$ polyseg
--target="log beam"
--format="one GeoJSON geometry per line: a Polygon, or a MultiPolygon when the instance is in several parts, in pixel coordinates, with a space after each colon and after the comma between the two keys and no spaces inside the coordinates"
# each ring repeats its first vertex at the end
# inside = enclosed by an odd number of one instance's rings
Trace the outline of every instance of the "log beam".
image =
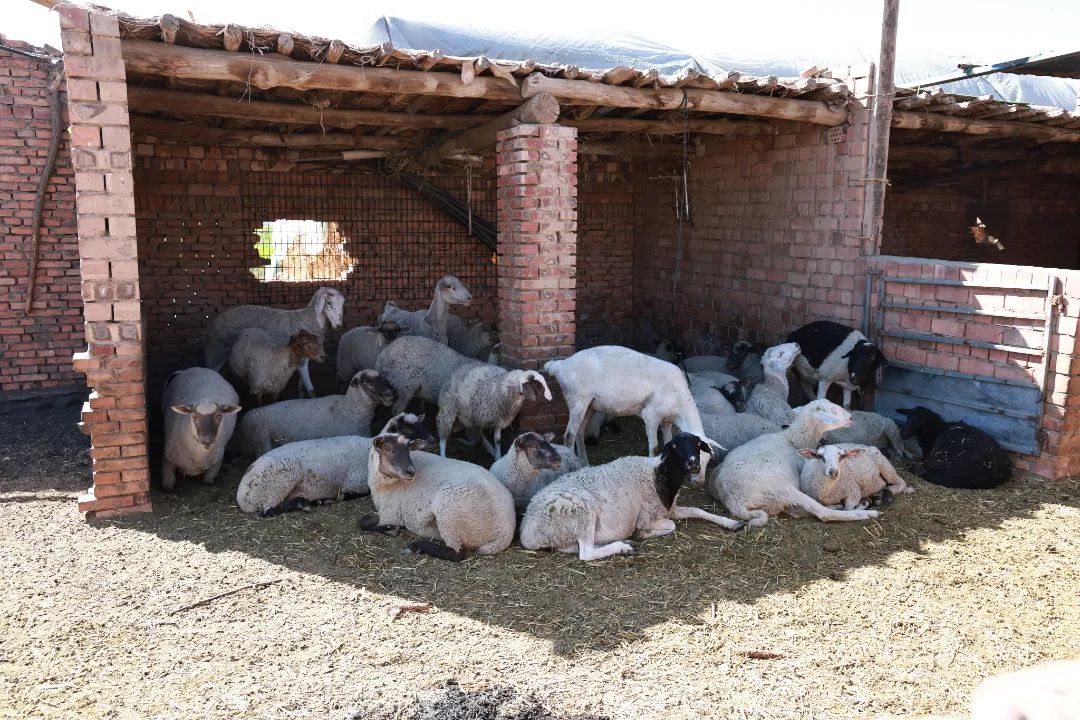
{"type": "MultiPolygon", "coordinates": [[[[683,130],[683,122],[677,118],[654,120],[646,120],[627,118],[591,118],[587,119],[562,119],[559,124],[577,128],[583,132],[634,132],[650,134],[681,134],[683,130]]],[[[733,121],[718,119],[695,119],[691,118],[688,123],[690,132],[706,134],[749,136],[771,133],[772,127],[768,122],[746,121],[733,121]]]]}
{"type": "Polygon", "coordinates": [[[1017,121],[1001,121],[965,118],[939,114],[910,111],[898,111],[893,113],[892,127],[913,130],[929,130],[999,137],[1010,137],[1027,138],[1045,142],[1080,142],[1080,130],[1055,127],[1017,121]]]}
{"type": "MultiPolygon", "coordinates": [[[[680,157],[683,151],[683,145],[679,143],[625,143],[589,142],[579,141],[578,150],[578,155],[595,155],[625,157],[680,157]]],[[[691,155],[696,154],[696,147],[691,144],[689,151],[691,155]]]]}
{"type": "Polygon", "coordinates": [[[309,133],[301,134],[286,134],[273,132],[216,128],[131,114],[131,132],[151,134],[164,139],[178,139],[202,144],[247,147],[269,147],[298,149],[311,148],[323,148],[376,150],[384,151],[408,149],[414,145],[408,139],[389,136],[309,133]]]}
{"type": "Polygon", "coordinates": [[[835,126],[847,121],[847,111],[840,109],[831,109],[821,102],[760,96],[690,88],[682,89],[663,88],[651,89],[616,86],[547,77],[539,73],[533,73],[522,82],[521,95],[530,97],[541,92],[552,93],[561,103],[664,110],[676,110],[681,107],[685,96],[689,109],[695,111],[757,116],[835,126]]]}
{"type": "Polygon", "coordinates": [[[969,183],[984,180],[1006,180],[1012,177],[1024,175],[1060,175],[1073,176],[1080,175],[1080,156],[1071,156],[1055,157],[976,165],[966,168],[951,171],[898,177],[893,179],[894,191],[901,192],[961,182],[969,183]]]}
{"type": "Polygon", "coordinates": [[[560,110],[558,102],[553,96],[547,93],[541,93],[531,97],[517,108],[477,126],[447,138],[435,145],[418,153],[414,159],[415,164],[422,168],[429,167],[449,158],[492,146],[496,143],[496,135],[500,131],[525,124],[552,124],[558,119],[560,110]]]}
{"type": "Polygon", "coordinates": [[[328,108],[321,111],[309,105],[260,101],[251,101],[202,93],[192,93],[131,86],[127,89],[129,105],[133,111],[148,113],[159,112],[181,115],[211,116],[271,123],[295,124],[350,129],[361,126],[449,129],[462,129],[475,126],[485,121],[485,116],[430,115],[361,110],[340,110],[328,108]]]}

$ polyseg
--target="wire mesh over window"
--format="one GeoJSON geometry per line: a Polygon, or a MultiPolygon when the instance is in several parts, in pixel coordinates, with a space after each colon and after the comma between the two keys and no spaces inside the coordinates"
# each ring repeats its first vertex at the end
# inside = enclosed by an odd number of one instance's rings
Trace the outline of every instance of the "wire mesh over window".
{"type": "MultiPolygon", "coordinates": [[[[497,272],[489,249],[469,235],[467,228],[445,214],[413,189],[403,186],[394,178],[377,175],[323,175],[276,172],[251,172],[243,174],[241,198],[251,230],[244,260],[255,279],[249,303],[297,306],[306,303],[317,285],[338,286],[352,302],[378,304],[391,299],[411,308],[428,304],[435,283],[442,275],[453,274],[465,282],[476,297],[494,297],[497,272]]],[[[474,174],[468,179],[464,174],[441,176],[430,180],[464,204],[467,197],[473,212],[493,222],[496,214],[495,178],[474,174]]]]}

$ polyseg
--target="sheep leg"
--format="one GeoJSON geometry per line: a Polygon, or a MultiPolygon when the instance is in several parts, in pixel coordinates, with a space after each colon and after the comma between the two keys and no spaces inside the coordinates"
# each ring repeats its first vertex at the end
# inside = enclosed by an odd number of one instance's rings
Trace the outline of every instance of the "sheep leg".
{"type": "Polygon", "coordinates": [[[844,386],[842,387],[843,393],[843,407],[846,409],[850,409],[852,394],[852,389],[848,387],[844,386]]]}
{"type": "Polygon", "coordinates": [[[816,399],[827,399],[827,393],[831,385],[831,381],[823,379],[820,379],[818,385],[816,399]]]}
{"type": "Polygon", "coordinates": [[[162,476],[161,481],[162,489],[168,492],[173,491],[175,485],[176,475],[176,466],[163,457],[162,466],[162,476]]]}
{"type": "Polygon", "coordinates": [[[586,466],[589,464],[584,442],[584,425],[586,416],[590,408],[592,398],[583,404],[580,400],[576,398],[568,403],[569,417],[567,426],[564,436],[564,445],[574,448],[578,456],[586,466]]]}
{"type": "Polygon", "coordinates": [[[409,403],[419,388],[416,386],[406,388],[395,388],[398,392],[398,396],[391,410],[391,416],[404,412],[409,403]]]}
{"type": "Polygon", "coordinates": [[[203,475],[202,482],[207,485],[211,485],[215,483],[216,478],[219,473],[224,461],[220,461],[209,468],[203,475]]]}
{"type": "Polygon", "coordinates": [[[708,512],[700,508],[679,506],[675,503],[670,512],[670,517],[676,519],[699,519],[711,522],[729,530],[735,530],[741,528],[745,523],[708,512]]]}
{"type": "Polygon", "coordinates": [[[901,436],[894,422],[888,421],[884,431],[889,444],[893,449],[898,459],[907,459],[909,456],[901,436]]]}
{"type": "Polygon", "coordinates": [[[672,440],[673,432],[672,424],[668,422],[663,422],[660,427],[662,445],[665,445],[672,440]]]}
{"type": "Polygon", "coordinates": [[[790,488],[779,499],[789,505],[803,510],[826,522],[859,521],[877,518],[881,513],[871,510],[837,510],[829,508],[794,488],[790,488]]]}
{"type": "Polygon", "coordinates": [[[879,475],[886,484],[888,490],[893,494],[908,494],[914,492],[914,488],[908,485],[902,477],[900,477],[890,463],[885,462],[880,464],[878,468],[879,475]]]}
{"type": "Polygon", "coordinates": [[[646,411],[641,416],[644,423],[646,436],[648,444],[648,458],[654,457],[659,453],[660,449],[657,445],[657,437],[658,429],[660,424],[659,420],[653,413],[646,411]]]}
{"type": "Polygon", "coordinates": [[[492,445],[492,443],[488,441],[487,437],[481,431],[479,436],[484,447],[485,451],[497,459],[499,457],[496,453],[496,447],[492,445]]]}
{"type": "Polygon", "coordinates": [[[455,550],[445,545],[429,540],[420,539],[413,542],[408,545],[402,550],[402,554],[427,554],[437,558],[454,562],[460,562],[467,558],[464,550],[455,550]]]}
{"type": "Polygon", "coordinates": [[[365,515],[360,520],[360,529],[365,532],[369,532],[387,535],[393,537],[397,537],[400,533],[403,527],[399,525],[384,525],[379,523],[379,517],[372,515],[365,515]]]}
{"type": "Polygon", "coordinates": [[[309,512],[311,506],[309,501],[302,497],[290,497],[277,505],[262,512],[260,517],[269,518],[281,514],[297,510],[309,512]]]}
{"type": "Polygon", "coordinates": [[[499,460],[502,456],[501,447],[501,432],[502,428],[496,426],[493,432],[493,456],[495,460],[499,460]]]}
{"type": "Polygon", "coordinates": [[[309,358],[303,358],[299,364],[297,370],[300,376],[301,384],[299,389],[301,396],[306,392],[308,397],[313,398],[315,397],[314,387],[310,377],[309,362],[309,358]]]}
{"type": "Polygon", "coordinates": [[[676,531],[676,525],[670,518],[657,518],[650,526],[644,527],[639,527],[634,536],[638,540],[642,540],[670,534],[676,531]]]}

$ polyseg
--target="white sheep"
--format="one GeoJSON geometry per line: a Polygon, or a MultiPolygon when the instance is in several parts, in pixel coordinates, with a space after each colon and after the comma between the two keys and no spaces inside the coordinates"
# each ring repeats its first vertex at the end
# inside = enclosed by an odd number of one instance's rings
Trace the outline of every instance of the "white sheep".
{"type": "MultiPolygon", "coordinates": [[[[613,422],[614,418],[609,416],[605,413],[592,409],[586,419],[584,433],[585,443],[590,445],[598,442],[601,432],[605,427],[619,433],[618,425],[613,422]]],[[[651,356],[663,361],[676,364],[682,354],[675,344],[669,340],[664,339],[657,342],[657,347],[651,356]]],[[[706,403],[714,402],[712,397],[713,388],[701,391],[706,403]]],[[[695,393],[695,403],[699,402],[695,393]]]]}
{"type": "Polygon", "coordinates": [[[204,484],[213,484],[220,470],[225,450],[236,425],[236,415],[240,410],[239,399],[233,387],[218,373],[207,368],[193,367],[170,374],[163,390],[162,402],[165,441],[162,465],[162,488],[168,491],[173,490],[177,473],[187,476],[201,476],[204,484]]]}
{"type": "Polygon", "coordinates": [[[760,383],[764,378],[761,365],[762,356],[752,352],[752,345],[743,339],[734,343],[731,352],[727,355],[709,355],[693,356],[683,360],[681,366],[689,373],[717,372],[729,375],[741,380],[748,380],[754,383],[760,383]]]}
{"type": "Polygon", "coordinates": [[[703,430],[700,416],[683,371],[670,363],[621,346],[599,346],[580,351],[568,358],[546,362],[544,369],[560,383],[569,411],[569,418],[563,443],[574,448],[583,462],[588,463],[584,442],[584,431],[591,412],[602,412],[611,417],[640,416],[644,423],[650,458],[657,453],[657,432],[661,429],[665,442],[671,438],[674,426],[708,440],[703,430]]]}
{"type": "Polygon", "coordinates": [[[311,399],[288,400],[251,410],[242,418],[237,435],[237,450],[247,457],[259,457],[277,446],[302,440],[358,434],[369,435],[375,406],[379,404],[389,406],[394,402],[395,392],[389,383],[375,371],[363,370],[353,377],[345,394],[311,399]]]}
{"type": "Polygon", "coordinates": [[[862,501],[880,493],[887,488],[892,495],[914,492],[899,475],[877,447],[844,443],[825,445],[815,449],[802,447],[798,452],[806,460],[801,471],[799,484],[800,490],[824,505],[832,507],[842,505],[844,510],[852,510],[862,506],[862,501]]]}
{"type": "Polygon", "coordinates": [[[414,311],[403,310],[392,301],[386,302],[383,313],[378,317],[379,322],[393,320],[403,327],[408,327],[411,335],[429,338],[443,345],[447,345],[447,329],[450,305],[468,306],[473,298],[465,285],[456,277],[447,275],[440,279],[435,287],[432,303],[427,309],[414,311]]]}
{"type": "Polygon", "coordinates": [[[439,394],[437,423],[440,445],[440,454],[445,458],[447,442],[456,422],[465,428],[479,430],[485,446],[496,460],[501,457],[501,432],[513,422],[525,401],[536,401],[541,392],[545,400],[550,401],[553,397],[541,373],[530,370],[510,370],[484,363],[469,363],[456,368],[439,394]],[[490,429],[493,433],[493,445],[488,443],[483,431],[490,429]]]}
{"type": "Polygon", "coordinates": [[[993,676],[982,681],[972,693],[970,720],[1080,720],[1080,659],[1049,662],[993,676]]]}
{"type": "Polygon", "coordinates": [[[517,511],[523,511],[532,497],[541,489],[558,477],[582,468],[582,463],[572,449],[562,445],[552,443],[553,433],[540,434],[533,432],[524,432],[515,439],[507,453],[491,465],[490,472],[509,489],[514,498],[517,511]]]}
{"type": "Polygon", "coordinates": [[[634,551],[625,541],[633,537],[644,539],[675,532],[675,519],[697,518],[711,521],[730,531],[741,527],[742,523],[695,508],[677,506],[678,492],[686,481],[701,472],[700,454],[712,454],[711,445],[693,434],[680,433],[664,446],[658,458],[624,457],[603,465],[583,468],[559,478],[539,491],[530,501],[520,528],[520,543],[527,549],[553,549],[569,553],[576,552],[580,560],[589,561],[634,551]]]}
{"type": "Polygon", "coordinates": [[[376,369],[394,388],[397,393],[397,399],[392,410],[394,414],[403,411],[411,400],[415,397],[432,404],[438,403],[440,393],[454,371],[465,364],[483,364],[459,354],[447,346],[425,337],[417,336],[405,336],[397,339],[381,352],[376,362],[376,369]]]}
{"type": "Polygon", "coordinates": [[[245,381],[252,396],[261,406],[265,395],[269,395],[272,402],[276,402],[289,380],[303,361],[309,359],[321,362],[325,359],[323,344],[315,335],[305,330],[301,330],[283,343],[261,328],[245,328],[239,334],[230,351],[229,365],[233,378],[245,381]]]}
{"type": "Polygon", "coordinates": [[[424,440],[410,440],[397,433],[383,433],[373,439],[368,462],[368,482],[379,519],[362,521],[362,529],[375,532],[394,533],[402,526],[422,538],[441,539],[445,546],[422,540],[409,544],[407,551],[425,552],[444,559],[461,561],[468,549],[483,555],[494,554],[507,548],[513,539],[516,523],[513,495],[489,471],[476,465],[423,452],[409,453],[424,448],[424,440]]]}
{"type": "Polygon", "coordinates": [[[828,508],[799,490],[800,475],[804,461],[798,449],[817,447],[823,434],[829,430],[850,425],[851,417],[847,411],[825,400],[816,400],[797,409],[795,421],[783,431],[761,436],[731,451],[722,463],[716,476],[710,483],[710,491],[736,517],[747,521],[750,526],[764,525],[770,516],[785,511],[793,515],[803,510],[824,521],[864,520],[879,517],[879,512],[870,510],[836,510],[828,508]]]}
{"type": "Polygon", "coordinates": [[[877,413],[866,411],[851,411],[853,422],[852,427],[828,431],[823,438],[824,443],[833,444],[844,443],[862,445],[868,445],[883,449],[891,447],[896,458],[903,459],[914,457],[901,436],[900,429],[894,421],[877,413]]]}
{"type": "MultiPolygon", "coordinates": [[[[336,289],[323,287],[316,290],[311,300],[304,309],[286,310],[253,305],[244,305],[231,308],[220,313],[211,320],[204,334],[205,367],[220,371],[228,361],[231,348],[242,329],[256,327],[266,331],[283,343],[302,329],[316,336],[321,342],[325,342],[325,329],[328,324],[334,328],[340,327],[343,318],[344,296],[336,289]]],[[[310,378],[308,359],[303,359],[298,368],[302,385],[301,392],[306,391],[309,396],[314,397],[314,387],[310,378]]]]}
{"type": "Polygon", "coordinates": [[[746,410],[784,426],[794,421],[794,413],[788,402],[789,389],[787,375],[788,369],[801,352],[798,343],[784,343],[767,349],[761,359],[764,378],[763,382],[754,386],[747,403],[746,410]]]}
{"type": "Polygon", "coordinates": [[[338,344],[336,368],[339,387],[343,386],[358,372],[365,369],[375,369],[377,358],[382,349],[391,343],[403,332],[408,331],[393,320],[387,320],[372,326],[362,326],[348,330],[341,337],[338,344]]]}
{"type": "Polygon", "coordinates": [[[467,357],[482,361],[488,361],[499,342],[498,330],[488,323],[478,322],[468,325],[452,313],[447,316],[447,342],[448,346],[467,357]]]}
{"type": "Polygon", "coordinates": [[[750,412],[744,412],[736,414],[717,415],[709,414],[702,414],[702,424],[707,437],[729,451],[747,443],[756,438],[766,434],[778,432],[782,429],[779,424],[750,412]]]}
{"type": "MultiPolygon", "coordinates": [[[[297,441],[271,450],[254,461],[245,472],[237,491],[237,504],[243,512],[269,517],[294,510],[309,510],[312,504],[340,499],[347,500],[369,494],[368,477],[368,458],[371,447],[371,438],[357,435],[297,441]]],[[[423,424],[424,416],[402,413],[390,419],[382,431],[398,433],[409,439],[433,440],[423,424]]]]}

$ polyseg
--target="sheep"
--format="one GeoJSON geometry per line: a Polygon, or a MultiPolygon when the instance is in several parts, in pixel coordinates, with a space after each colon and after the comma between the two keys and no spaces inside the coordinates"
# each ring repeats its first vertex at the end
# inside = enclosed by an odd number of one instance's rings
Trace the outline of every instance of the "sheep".
{"type": "MultiPolygon", "coordinates": [[[[312,504],[340,499],[347,500],[369,494],[368,479],[368,456],[371,446],[371,438],[357,435],[297,441],[271,450],[257,459],[247,469],[237,491],[237,504],[243,512],[268,517],[295,510],[309,511],[312,504]]],[[[400,434],[409,439],[434,440],[423,424],[424,416],[402,413],[391,418],[382,431],[400,434]]]]}
{"type": "Polygon", "coordinates": [[[710,355],[694,356],[684,359],[680,365],[689,373],[716,372],[726,374],[741,380],[748,380],[754,383],[760,383],[764,378],[761,366],[761,356],[751,352],[753,346],[745,340],[735,342],[730,353],[725,356],[710,355]]]}
{"type": "MultiPolygon", "coordinates": [[[[585,444],[594,445],[598,443],[600,435],[603,429],[609,429],[616,433],[620,432],[618,425],[605,413],[594,410],[587,421],[584,432],[585,444]]],[[[657,342],[656,350],[652,353],[652,357],[678,365],[683,353],[671,340],[663,339],[657,342]]],[[[723,403],[723,400],[716,400],[711,397],[715,394],[710,390],[702,390],[703,398],[708,398],[710,402],[716,402],[723,403]]]]}
{"type": "Polygon", "coordinates": [[[490,468],[491,473],[509,489],[514,498],[517,511],[523,512],[531,498],[540,490],[558,477],[581,468],[582,463],[572,449],[562,445],[552,444],[554,433],[539,434],[534,432],[525,432],[517,437],[506,454],[492,464],[490,468]]]}
{"type": "Polygon", "coordinates": [[[536,401],[541,390],[545,400],[550,401],[553,397],[541,373],[531,370],[510,370],[484,363],[469,363],[456,368],[439,394],[437,424],[441,456],[446,457],[447,442],[456,421],[468,429],[479,430],[486,449],[498,460],[501,456],[501,432],[513,422],[525,401],[536,401]],[[482,432],[487,429],[492,429],[494,445],[489,444],[482,432]]]}
{"type": "Polygon", "coordinates": [[[877,447],[844,443],[824,445],[816,449],[802,448],[797,451],[806,461],[802,467],[799,483],[800,490],[824,505],[831,507],[842,506],[844,510],[853,510],[862,507],[863,500],[887,491],[887,496],[913,492],[877,447]]]}
{"type": "Polygon", "coordinates": [[[877,413],[866,411],[850,411],[854,421],[852,427],[833,430],[826,433],[822,442],[828,444],[844,443],[873,446],[882,449],[891,448],[897,459],[909,458],[910,454],[897,425],[894,421],[877,413]]]}
{"type": "Polygon", "coordinates": [[[580,351],[568,358],[546,362],[544,369],[560,383],[569,411],[569,419],[564,437],[564,444],[575,449],[583,463],[588,463],[584,442],[584,431],[590,412],[602,412],[613,417],[639,415],[644,422],[650,458],[656,454],[657,429],[663,431],[665,441],[670,439],[674,423],[681,429],[705,438],[700,416],[683,372],[672,364],[621,346],[599,346],[580,351]]]}
{"type": "Polygon", "coordinates": [[[265,395],[270,395],[272,402],[276,402],[289,379],[295,372],[302,361],[312,359],[321,363],[326,358],[321,340],[306,330],[299,331],[283,344],[277,341],[271,334],[260,328],[245,328],[239,334],[230,351],[229,366],[234,378],[245,381],[251,394],[255,397],[257,404],[261,405],[265,395]]]}
{"type": "Polygon", "coordinates": [[[761,361],[764,374],[764,381],[753,388],[747,403],[746,410],[784,426],[793,422],[795,415],[788,401],[789,389],[787,375],[788,369],[801,352],[798,343],[789,342],[766,349],[761,361]]]}
{"type": "Polygon", "coordinates": [[[402,526],[422,538],[406,547],[407,552],[427,553],[443,559],[461,561],[468,549],[483,555],[494,554],[506,549],[513,539],[516,523],[514,500],[509,490],[487,470],[476,465],[423,452],[409,453],[424,448],[424,440],[406,438],[402,434],[384,432],[373,439],[368,462],[368,481],[378,518],[363,518],[360,526],[366,531],[396,534],[402,526]],[[428,539],[441,539],[445,545],[438,545],[428,539]]]}
{"type": "Polygon", "coordinates": [[[677,497],[682,485],[691,477],[701,473],[700,454],[713,452],[709,443],[693,434],[681,432],[663,447],[658,458],[624,457],[604,465],[583,468],[559,478],[539,491],[529,503],[520,528],[521,547],[534,550],[548,548],[570,553],[576,552],[581,561],[597,560],[621,553],[632,554],[634,549],[624,541],[633,537],[643,539],[672,533],[676,530],[675,519],[699,518],[713,522],[729,530],[739,529],[742,523],[695,508],[677,506],[677,497]]]}
{"type": "Polygon", "coordinates": [[[816,400],[797,409],[795,421],[783,431],[761,436],[731,451],[725,459],[709,488],[712,495],[721,501],[731,514],[753,527],[764,525],[770,516],[786,510],[790,515],[805,511],[824,521],[845,521],[864,520],[879,517],[879,512],[870,510],[837,510],[828,508],[798,489],[803,460],[797,449],[816,447],[824,433],[832,429],[851,425],[851,416],[847,411],[826,400],[816,400]]]}
{"type": "Polygon", "coordinates": [[[367,369],[375,369],[377,358],[382,349],[391,343],[403,332],[408,332],[408,329],[391,320],[386,320],[371,326],[363,326],[351,329],[342,335],[338,344],[336,368],[339,387],[343,387],[357,372],[367,369]]]}
{"type": "Polygon", "coordinates": [[[1058,660],[1015,671],[993,676],[980,683],[972,694],[970,720],[1080,720],[1080,660],[1058,660]]]}
{"type": "MultiPolygon", "coordinates": [[[[231,308],[220,313],[211,320],[204,334],[205,366],[219,372],[229,360],[231,348],[243,328],[257,327],[267,331],[282,343],[303,329],[315,335],[321,342],[325,342],[325,329],[328,323],[333,329],[341,326],[343,317],[344,297],[339,291],[332,288],[323,287],[318,289],[307,306],[301,309],[285,310],[253,305],[244,305],[231,308]]],[[[308,359],[304,358],[298,368],[302,391],[314,398],[314,387],[310,378],[308,359]]]]}
{"type": "Polygon", "coordinates": [[[468,326],[456,315],[448,314],[447,319],[447,342],[448,346],[467,357],[482,361],[489,361],[494,350],[499,340],[498,332],[494,326],[483,322],[478,322],[468,326]]]}
{"type": "Polygon", "coordinates": [[[925,407],[918,407],[896,410],[907,418],[901,434],[904,438],[917,437],[923,454],[921,477],[930,482],[947,487],[973,489],[985,489],[997,487],[1012,477],[1012,464],[1007,453],[996,440],[983,431],[962,422],[946,421],[941,416],[925,407]]]}
{"type": "Polygon", "coordinates": [[[877,368],[889,366],[887,360],[879,348],[868,341],[862,333],[848,326],[831,321],[816,321],[808,324],[790,333],[786,341],[799,343],[803,353],[795,362],[794,367],[809,397],[814,397],[812,382],[817,382],[817,399],[825,399],[832,383],[839,384],[843,390],[843,408],[850,408],[852,390],[873,390],[877,368]]]}
{"type": "Polygon", "coordinates": [[[202,475],[203,484],[213,484],[221,468],[225,450],[236,426],[236,414],[240,411],[239,398],[230,384],[218,372],[205,368],[194,367],[172,373],[163,387],[162,406],[164,417],[164,446],[161,483],[164,490],[172,492],[178,472],[186,476],[202,475]]]}
{"type": "Polygon", "coordinates": [[[732,380],[723,385],[718,385],[708,380],[698,380],[699,375],[691,375],[690,390],[696,404],[701,415],[731,415],[746,411],[748,398],[752,388],[748,381],[732,380]]]}
{"type": "Polygon", "coordinates": [[[657,346],[652,355],[658,359],[666,361],[674,364],[678,364],[683,355],[682,351],[671,341],[666,339],[662,339],[657,342],[657,346]]]}
{"type": "Polygon", "coordinates": [[[747,443],[756,438],[766,434],[780,432],[782,428],[779,424],[750,412],[743,412],[736,414],[720,415],[702,414],[702,423],[707,437],[729,451],[747,443]]]}
{"type": "Polygon", "coordinates": [[[376,369],[393,387],[397,393],[397,399],[391,411],[395,414],[402,412],[414,397],[433,404],[438,403],[440,394],[455,370],[466,364],[484,364],[466,357],[446,346],[426,337],[416,336],[399,337],[380,353],[376,362],[376,369]]]}
{"type": "Polygon", "coordinates": [[[391,406],[396,396],[394,390],[386,380],[375,371],[363,369],[353,377],[345,394],[312,399],[287,400],[249,411],[242,419],[239,426],[237,448],[245,457],[260,457],[274,447],[302,440],[358,434],[369,435],[375,405],[391,406]]]}
{"type": "Polygon", "coordinates": [[[392,320],[403,326],[409,327],[411,335],[425,337],[443,345],[447,345],[447,328],[450,305],[461,305],[468,306],[473,298],[465,285],[456,277],[448,275],[440,279],[435,287],[433,299],[429,307],[424,310],[408,311],[399,307],[392,301],[386,303],[383,313],[378,318],[379,322],[392,320]]]}

